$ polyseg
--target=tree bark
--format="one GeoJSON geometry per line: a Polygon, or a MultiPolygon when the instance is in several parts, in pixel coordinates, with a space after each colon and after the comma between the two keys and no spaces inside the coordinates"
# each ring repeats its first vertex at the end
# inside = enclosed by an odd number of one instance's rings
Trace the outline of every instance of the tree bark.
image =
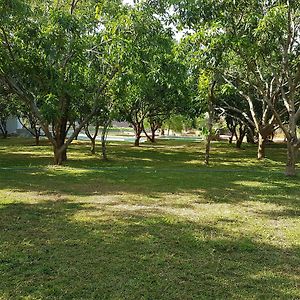
{"type": "Polygon", "coordinates": [[[141,138],[140,134],[136,134],[135,139],[134,146],[139,147],[140,145],[140,138],[141,138]]]}
{"type": "Polygon", "coordinates": [[[239,137],[236,142],[236,148],[241,149],[241,146],[243,141],[244,135],[243,135],[239,137]]]}
{"type": "Polygon", "coordinates": [[[90,138],[91,144],[91,150],[90,150],[92,154],[95,154],[96,152],[96,138],[90,138]]]}
{"type": "Polygon", "coordinates": [[[65,153],[65,151],[61,151],[61,150],[54,146],[54,164],[57,165],[62,165],[65,160],[66,151],[65,153]]]}
{"type": "Polygon", "coordinates": [[[135,140],[134,145],[135,147],[139,147],[140,145],[140,141],[141,135],[143,128],[141,124],[137,123],[136,124],[132,124],[134,125],[135,135],[135,140]]]}
{"type": "Polygon", "coordinates": [[[208,134],[207,138],[206,139],[206,144],[205,159],[205,164],[208,165],[209,165],[210,151],[211,138],[211,134],[208,134]]]}
{"type": "Polygon", "coordinates": [[[287,141],[287,161],[286,165],[285,174],[287,176],[295,176],[296,174],[296,167],[297,159],[298,149],[294,144],[289,141],[287,141]]]}
{"type": "Polygon", "coordinates": [[[40,136],[41,135],[37,134],[35,136],[35,145],[38,146],[40,145],[40,136]]]}
{"type": "Polygon", "coordinates": [[[101,138],[101,142],[102,158],[105,162],[106,161],[108,160],[107,153],[106,141],[107,133],[110,122],[110,120],[107,120],[107,122],[105,122],[102,130],[101,138]]]}
{"type": "Polygon", "coordinates": [[[246,134],[246,126],[240,123],[239,126],[238,132],[236,143],[236,148],[241,149],[241,146],[244,138],[246,134]]]}
{"type": "Polygon", "coordinates": [[[265,150],[266,142],[266,138],[259,133],[258,138],[258,149],[257,156],[258,160],[260,160],[264,158],[265,158],[265,150]]]}

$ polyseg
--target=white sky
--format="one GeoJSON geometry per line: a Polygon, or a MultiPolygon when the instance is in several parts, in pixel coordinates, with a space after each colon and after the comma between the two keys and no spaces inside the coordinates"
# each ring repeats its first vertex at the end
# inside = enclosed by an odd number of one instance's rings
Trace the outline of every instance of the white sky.
{"type": "MultiPolygon", "coordinates": [[[[176,28],[174,27],[176,26],[171,25],[171,27],[173,30],[175,34],[175,39],[178,41],[183,37],[184,33],[185,32],[181,31],[178,32],[176,28]]],[[[134,5],[134,4],[133,0],[122,0],[124,4],[134,5]]]]}
{"type": "Polygon", "coordinates": [[[123,0],[124,5],[125,4],[128,4],[133,5],[133,0],[123,0]]]}

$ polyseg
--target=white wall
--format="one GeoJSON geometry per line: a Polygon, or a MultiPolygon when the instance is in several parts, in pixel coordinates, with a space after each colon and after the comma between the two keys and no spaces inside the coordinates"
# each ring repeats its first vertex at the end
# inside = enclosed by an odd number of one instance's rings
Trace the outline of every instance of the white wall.
{"type": "Polygon", "coordinates": [[[15,133],[16,133],[17,129],[21,129],[22,127],[22,126],[18,120],[17,118],[12,116],[12,117],[9,118],[7,122],[7,126],[8,134],[15,133]]]}

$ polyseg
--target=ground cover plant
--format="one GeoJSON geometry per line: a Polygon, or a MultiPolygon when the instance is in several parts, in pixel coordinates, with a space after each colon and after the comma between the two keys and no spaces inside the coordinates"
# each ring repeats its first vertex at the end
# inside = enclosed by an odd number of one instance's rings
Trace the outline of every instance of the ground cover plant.
{"type": "Polygon", "coordinates": [[[256,146],[246,144],[244,151],[224,142],[213,143],[210,166],[203,166],[204,144],[198,142],[160,141],[154,145],[146,143],[137,148],[127,143],[112,143],[108,145],[109,161],[105,162],[89,152],[89,143],[78,141],[71,145],[68,160],[65,166],[52,166],[51,145],[43,140],[39,146],[32,146],[32,141],[18,138],[0,141],[0,299],[226,299],[300,299],[300,192],[299,177],[288,178],[281,174],[286,150],[285,145],[277,144],[269,145],[266,152],[266,159],[259,161],[255,160],[256,146]]]}

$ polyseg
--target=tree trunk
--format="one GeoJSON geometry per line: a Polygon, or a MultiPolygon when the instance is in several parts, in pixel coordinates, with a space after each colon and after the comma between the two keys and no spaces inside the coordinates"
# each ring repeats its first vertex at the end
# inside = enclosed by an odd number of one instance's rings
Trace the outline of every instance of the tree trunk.
{"type": "Polygon", "coordinates": [[[96,138],[90,138],[91,142],[91,153],[94,154],[96,153],[96,138]]]}
{"type": "Polygon", "coordinates": [[[265,158],[265,150],[266,142],[266,138],[260,134],[259,133],[258,140],[258,147],[257,158],[260,160],[264,158],[265,158]]]}
{"type": "MultiPolygon", "coordinates": [[[[74,131],[76,130],[76,126],[75,121],[72,125],[73,132],[74,131]]],[[[74,139],[77,140],[78,140],[78,139],[79,131],[78,134],[77,133],[74,139]]]]}
{"type": "Polygon", "coordinates": [[[243,141],[243,137],[239,137],[236,142],[236,148],[241,149],[242,141],[243,141]]]}
{"type": "Polygon", "coordinates": [[[216,84],[216,81],[213,81],[210,87],[208,94],[208,120],[207,118],[208,134],[206,140],[206,144],[205,159],[204,161],[206,165],[209,165],[210,153],[210,147],[213,133],[213,129],[214,109],[214,88],[216,84]]]}
{"type": "Polygon", "coordinates": [[[139,134],[135,136],[135,139],[134,146],[139,147],[140,145],[140,138],[141,138],[140,134],[139,134]]]}
{"type": "Polygon", "coordinates": [[[159,128],[159,125],[153,124],[154,125],[150,126],[151,128],[151,136],[150,141],[153,143],[157,142],[156,141],[156,132],[159,128]]]}
{"type": "Polygon", "coordinates": [[[105,138],[102,138],[101,141],[102,157],[102,159],[106,161],[108,160],[107,155],[106,140],[105,138]]]}
{"type": "Polygon", "coordinates": [[[296,166],[298,150],[296,146],[292,143],[289,141],[287,141],[287,161],[286,165],[285,174],[287,176],[295,176],[296,174],[296,166]]]}
{"type": "Polygon", "coordinates": [[[155,135],[156,137],[155,132],[156,134],[156,129],[151,129],[151,142],[154,143],[156,142],[155,135]]]}
{"type": "Polygon", "coordinates": [[[60,165],[65,161],[67,160],[67,151],[66,147],[64,147],[66,135],[67,123],[67,119],[65,118],[62,119],[58,121],[60,121],[57,125],[55,129],[55,138],[56,144],[54,152],[54,164],[56,164],[60,165]]]}
{"type": "Polygon", "coordinates": [[[234,135],[234,134],[232,131],[228,141],[230,145],[231,144],[232,144],[233,139],[234,135]]]}
{"type": "Polygon", "coordinates": [[[102,158],[105,162],[106,161],[108,160],[107,153],[106,141],[108,126],[109,128],[110,121],[108,120],[104,125],[102,130],[101,139],[102,158]]]}
{"type": "Polygon", "coordinates": [[[65,160],[66,156],[66,151],[61,151],[56,147],[54,147],[54,164],[57,165],[62,165],[65,160]]]}
{"type": "Polygon", "coordinates": [[[40,145],[40,138],[39,134],[36,134],[35,137],[35,145],[38,146],[40,145]]]}
{"type": "Polygon", "coordinates": [[[205,159],[205,164],[208,165],[209,165],[210,151],[211,135],[212,134],[208,134],[207,138],[206,139],[206,144],[205,159]]]}
{"type": "Polygon", "coordinates": [[[140,141],[141,135],[143,128],[142,124],[132,124],[134,125],[135,135],[135,139],[134,146],[139,147],[140,145],[140,141]]]}
{"type": "Polygon", "coordinates": [[[236,136],[237,136],[236,144],[236,148],[241,149],[241,146],[246,133],[246,129],[245,126],[244,126],[241,124],[239,124],[239,128],[238,133],[236,136]]]}

